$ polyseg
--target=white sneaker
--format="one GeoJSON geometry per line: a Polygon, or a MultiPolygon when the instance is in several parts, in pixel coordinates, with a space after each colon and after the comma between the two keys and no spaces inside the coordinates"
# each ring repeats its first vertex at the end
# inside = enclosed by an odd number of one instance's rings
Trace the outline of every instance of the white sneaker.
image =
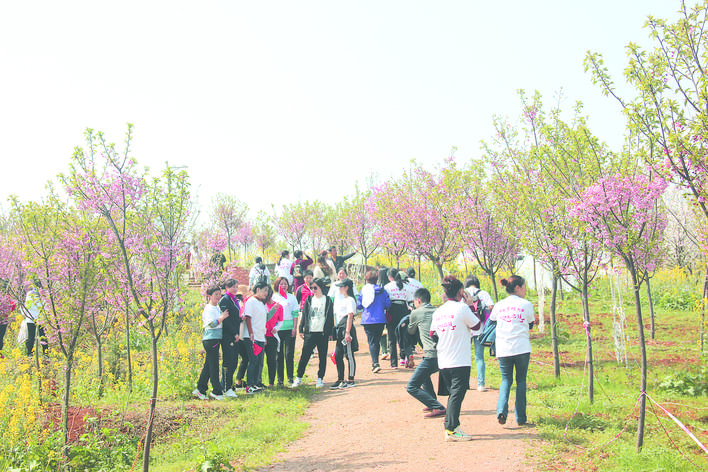
{"type": "Polygon", "coordinates": [[[207,396],[203,394],[197,389],[195,389],[192,393],[194,396],[201,400],[207,400],[208,398],[207,396]]]}
{"type": "Polygon", "coordinates": [[[293,383],[292,382],[291,388],[296,388],[300,386],[302,382],[302,380],[300,377],[296,377],[296,378],[293,383]]]}
{"type": "Polygon", "coordinates": [[[237,398],[237,394],[235,393],[233,389],[229,389],[229,390],[225,392],[224,396],[231,398],[237,398]]]}
{"type": "Polygon", "coordinates": [[[486,392],[487,390],[485,386],[478,386],[477,389],[480,392],[486,392]]]}
{"type": "Polygon", "coordinates": [[[212,392],[210,392],[209,396],[212,398],[220,401],[225,399],[225,396],[223,395],[217,395],[212,392]]]}
{"type": "Polygon", "coordinates": [[[318,378],[316,381],[316,385],[315,386],[316,388],[320,388],[324,387],[323,379],[322,378],[318,378]]]}
{"type": "Polygon", "coordinates": [[[452,431],[445,431],[445,441],[448,442],[468,441],[472,440],[472,436],[465,433],[461,431],[459,427],[452,431]]]}

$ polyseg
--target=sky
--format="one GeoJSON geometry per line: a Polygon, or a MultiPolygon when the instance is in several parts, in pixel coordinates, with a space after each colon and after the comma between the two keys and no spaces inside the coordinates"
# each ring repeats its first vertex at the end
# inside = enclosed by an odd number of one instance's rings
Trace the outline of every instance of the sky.
{"type": "Polygon", "coordinates": [[[250,205],[250,216],[298,201],[317,200],[332,204],[353,193],[356,181],[363,188],[373,175],[379,183],[397,175],[414,159],[433,169],[457,147],[455,155],[461,161],[478,160],[482,154],[480,142],[493,136],[493,115],[516,119],[521,109],[517,90],[540,91],[549,106],[562,88],[562,108],[569,110],[581,100],[593,133],[619,151],[623,142],[624,122],[617,102],[602,95],[582,66],[587,50],[601,52],[617,84],[627,63],[625,47],[630,41],[651,46],[644,23],[648,15],[675,20],[681,2],[671,0],[445,1],[201,1],[33,1],[0,2],[0,204],[6,209],[9,194],[26,201],[42,199],[47,181],[66,171],[75,146],[83,146],[86,127],[102,132],[121,149],[128,123],[134,124],[132,156],[156,173],[166,166],[186,166],[203,215],[217,192],[233,195],[250,205]]]}

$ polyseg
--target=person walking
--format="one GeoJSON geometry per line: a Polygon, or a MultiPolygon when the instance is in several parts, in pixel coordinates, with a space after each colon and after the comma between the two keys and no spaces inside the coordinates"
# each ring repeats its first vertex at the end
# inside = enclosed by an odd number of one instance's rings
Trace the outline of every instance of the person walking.
{"type": "Polygon", "coordinates": [[[489,293],[480,289],[480,283],[478,278],[473,274],[467,276],[465,280],[465,290],[473,300],[478,300],[483,318],[478,317],[483,324],[473,337],[474,345],[475,362],[477,373],[477,390],[481,392],[486,392],[485,381],[486,368],[484,357],[484,347],[480,342],[480,336],[484,328],[486,322],[493,308],[494,303],[489,293]]]}
{"type": "Polygon", "coordinates": [[[250,291],[255,291],[254,286],[258,281],[265,281],[268,286],[271,282],[271,276],[270,272],[264,263],[262,257],[259,256],[255,258],[255,262],[254,266],[250,269],[249,276],[249,283],[248,287],[250,291]]]}
{"type": "Polygon", "coordinates": [[[500,387],[496,413],[498,421],[502,425],[506,423],[508,412],[508,403],[511,387],[515,377],[516,383],[515,414],[517,424],[521,426],[527,424],[526,399],[526,381],[531,351],[531,347],[529,330],[533,328],[534,322],[534,312],[532,303],[525,299],[527,291],[525,279],[517,275],[513,275],[507,279],[503,279],[499,282],[504,286],[509,296],[495,304],[489,319],[497,322],[496,333],[496,353],[502,378],[500,387]]]}
{"type": "Polygon", "coordinates": [[[358,351],[358,340],[353,322],[356,311],[356,302],[354,298],[353,283],[350,279],[346,278],[333,285],[340,291],[340,297],[334,299],[335,349],[334,356],[338,374],[338,378],[331,388],[336,389],[350,388],[356,385],[354,381],[356,369],[356,364],[354,352],[358,351]],[[347,360],[348,370],[348,380],[344,380],[345,365],[344,360],[345,356],[347,360]]]}
{"type": "Polygon", "coordinates": [[[222,322],[230,315],[227,310],[221,310],[219,306],[219,302],[221,298],[221,289],[217,286],[212,286],[207,289],[206,294],[208,298],[208,302],[205,306],[202,316],[202,324],[204,329],[202,342],[206,355],[204,364],[198,380],[197,387],[192,393],[198,398],[202,400],[208,399],[206,393],[209,381],[211,382],[212,390],[209,395],[213,398],[219,400],[224,400],[222,387],[219,378],[219,348],[221,344],[223,329],[222,322]]]}
{"type": "Polygon", "coordinates": [[[400,353],[402,365],[408,366],[412,361],[412,353],[408,353],[408,348],[398,341],[397,328],[402,319],[409,314],[407,302],[407,290],[400,273],[395,267],[388,270],[388,282],[384,287],[389,296],[391,303],[388,313],[387,321],[388,343],[391,366],[394,369],[398,368],[398,354],[400,353]]]}
{"type": "Polygon", "coordinates": [[[461,281],[453,276],[446,276],[443,280],[442,284],[447,301],[434,312],[430,329],[437,337],[437,353],[440,372],[449,390],[449,396],[444,423],[445,431],[445,441],[471,441],[472,437],[461,430],[459,418],[462,403],[469,386],[469,381],[471,366],[471,332],[480,326],[480,321],[472,312],[467,303],[467,294],[461,281]]]}
{"type": "Polygon", "coordinates": [[[294,261],[290,260],[289,250],[283,250],[278,261],[276,265],[276,272],[278,277],[283,277],[287,279],[289,284],[292,285],[293,283],[293,278],[292,271],[293,273],[294,261]]]}
{"type": "Polygon", "coordinates": [[[419,288],[414,294],[414,304],[415,308],[411,313],[407,332],[412,336],[419,336],[424,352],[423,358],[417,366],[406,387],[407,392],[423,404],[426,418],[432,418],[446,415],[446,409],[437,399],[430,376],[438,371],[437,351],[433,340],[430,334],[430,328],[433,316],[436,309],[431,303],[431,293],[425,288],[419,288]]]}
{"type": "Polygon", "coordinates": [[[219,302],[219,306],[222,311],[226,310],[229,315],[222,323],[222,339],[221,343],[222,355],[222,380],[221,378],[222,389],[226,397],[236,398],[237,396],[233,389],[233,378],[237,368],[238,363],[241,317],[240,319],[241,301],[237,298],[238,286],[238,282],[234,279],[228,279],[225,283],[225,292],[219,302]]]}
{"type": "Polygon", "coordinates": [[[300,318],[299,327],[300,335],[303,339],[302,353],[298,365],[296,378],[292,385],[293,389],[300,385],[310,358],[316,347],[319,361],[316,384],[317,389],[324,386],[323,381],[327,364],[328,343],[332,333],[334,323],[333,300],[324,294],[325,284],[322,279],[315,278],[309,286],[313,294],[306,302],[300,318]]]}
{"type": "Polygon", "coordinates": [[[387,292],[381,286],[376,284],[379,274],[375,269],[367,272],[365,277],[366,283],[359,294],[358,298],[357,309],[362,310],[362,317],[361,322],[367,337],[372,364],[372,372],[376,373],[380,372],[379,356],[381,336],[386,325],[386,316],[385,311],[392,305],[387,292]]]}

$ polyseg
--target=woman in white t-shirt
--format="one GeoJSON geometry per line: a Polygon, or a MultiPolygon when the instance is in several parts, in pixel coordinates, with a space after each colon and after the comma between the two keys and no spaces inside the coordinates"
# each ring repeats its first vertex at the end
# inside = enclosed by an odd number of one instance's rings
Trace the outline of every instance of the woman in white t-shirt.
{"type": "Polygon", "coordinates": [[[297,333],[299,310],[299,304],[295,296],[289,292],[289,286],[287,278],[280,277],[275,281],[274,287],[277,291],[273,296],[273,300],[281,304],[283,308],[283,322],[278,333],[280,340],[280,348],[278,352],[277,369],[278,387],[283,387],[285,374],[287,372],[288,382],[289,386],[294,380],[294,360],[295,344],[297,333]]]}
{"type": "Polygon", "coordinates": [[[526,282],[522,276],[514,275],[507,279],[503,279],[499,282],[505,287],[509,296],[495,304],[489,319],[497,322],[496,333],[496,352],[502,377],[497,408],[497,419],[500,424],[505,424],[508,413],[508,403],[512,382],[516,379],[515,417],[518,425],[523,425],[527,423],[526,407],[526,378],[530,359],[531,349],[529,330],[534,326],[534,312],[532,303],[525,299],[527,290],[526,282]]]}
{"type": "Polygon", "coordinates": [[[277,276],[281,278],[285,278],[290,286],[294,285],[293,284],[293,279],[292,270],[294,263],[290,258],[288,250],[282,250],[280,258],[276,266],[277,276]]]}
{"type": "Polygon", "coordinates": [[[399,342],[396,329],[403,318],[409,314],[408,303],[407,305],[408,291],[403,279],[401,272],[395,268],[391,268],[388,272],[388,276],[389,282],[384,287],[391,301],[391,306],[388,310],[388,318],[387,327],[389,348],[391,364],[392,369],[398,368],[398,352],[400,347],[401,364],[407,367],[413,363],[411,346],[399,342]]]}
{"type": "Polygon", "coordinates": [[[338,374],[338,379],[336,383],[332,385],[331,389],[342,389],[356,386],[354,380],[356,369],[356,364],[354,356],[354,352],[358,351],[358,341],[355,329],[353,325],[353,319],[356,312],[356,302],[354,296],[353,283],[350,279],[346,278],[333,285],[340,291],[340,296],[334,299],[335,352],[334,356],[338,374]],[[346,357],[348,361],[348,380],[344,381],[344,358],[346,357]]]}

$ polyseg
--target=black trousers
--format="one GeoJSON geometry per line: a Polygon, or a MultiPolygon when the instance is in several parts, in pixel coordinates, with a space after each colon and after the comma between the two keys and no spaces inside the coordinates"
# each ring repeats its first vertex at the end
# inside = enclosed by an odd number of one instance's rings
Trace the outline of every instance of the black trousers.
{"type": "Polygon", "coordinates": [[[219,380],[219,352],[221,344],[221,340],[216,339],[202,340],[206,355],[205,361],[198,381],[197,388],[202,394],[206,394],[208,386],[208,382],[211,381],[212,389],[212,393],[216,395],[222,395],[223,393],[220,381],[219,380]]]}
{"type": "Polygon", "coordinates": [[[249,361],[249,349],[253,349],[249,338],[244,338],[239,341],[238,346],[238,355],[241,360],[239,364],[237,374],[236,376],[239,383],[245,378],[249,361]]]}
{"type": "Polygon", "coordinates": [[[0,323],[0,350],[2,350],[4,346],[4,339],[8,325],[4,323],[0,323]]]}
{"type": "Polygon", "coordinates": [[[268,373],[269,385],[273,385],[275,380],[277,368],[278,354],[278,340],[274,337],[266,336],[265,354],[266,358],[266,364],[268,369],[268,373]]]}
{"type": "Polygon", "coordinates": [[[445,369],[440,369],[440,375],[442,375],[447,385],[449,392],[449,396],[446,415],[444,424],[447,431],[454,431],[460,424],[459,419],[462,403],[469,388],[469,382],[471,367],[466,365],[465,367],[457,367],[445,369]]]}
{"type": "Polygon", "coordinates": [[[240,341],[238,343],[234,341],[234,336],[229,335],[229,336],[222,339],[221,346],[223,359],[222,364],[222,377],[221,381],[222,389],[225,392],[233,388],[233,379],[238,363],[238,352],[240,341]]]}
{"type": "Polygon", "coordinates": [[[286,372],[289,383],[292,383],[294,379],[294,358],[296,337],[293,336],[291,328],[286,330],[280,330],[278,333],[281,343],[280,349],[278,353],[277,372],[278,383],[283,384],[286,372]]]}
{"type": "Polygon", "coordinates": [[[42,353],[45,354],[47,347],[47,341],[44,329],[40,325],[37,331],[37,324],[33,323],[27,323],[28,337],[25,343],[26,348],[28,357],[32,355],[34,348],[36,335],[38,331],[40,338],[40,344],[42,347],[42,353]]]}
{"type": "Polygon", "coordinates": [[[323,379],[326,371],[328,353],[327,353],[329,337],[320,332],[318,333],[308,333],[304,335],[304,339],[301,357],[298,364],[297,377],[301,378],[303,377],[309,360],[315,348],[317,348],[319,359],[319,365],[317,377],[323,379]]]}
{"type": "Polygon", "coordinates": [[[351,343],[344,344],[342,343],[343,339],[337,339],[335,350],[335,358],[339,382],[344,380],[345,363],[343,359],[347,358],[348,372],[348,380],[354,380],[356,369],[356,363],[352,349],[351,343]]]}

